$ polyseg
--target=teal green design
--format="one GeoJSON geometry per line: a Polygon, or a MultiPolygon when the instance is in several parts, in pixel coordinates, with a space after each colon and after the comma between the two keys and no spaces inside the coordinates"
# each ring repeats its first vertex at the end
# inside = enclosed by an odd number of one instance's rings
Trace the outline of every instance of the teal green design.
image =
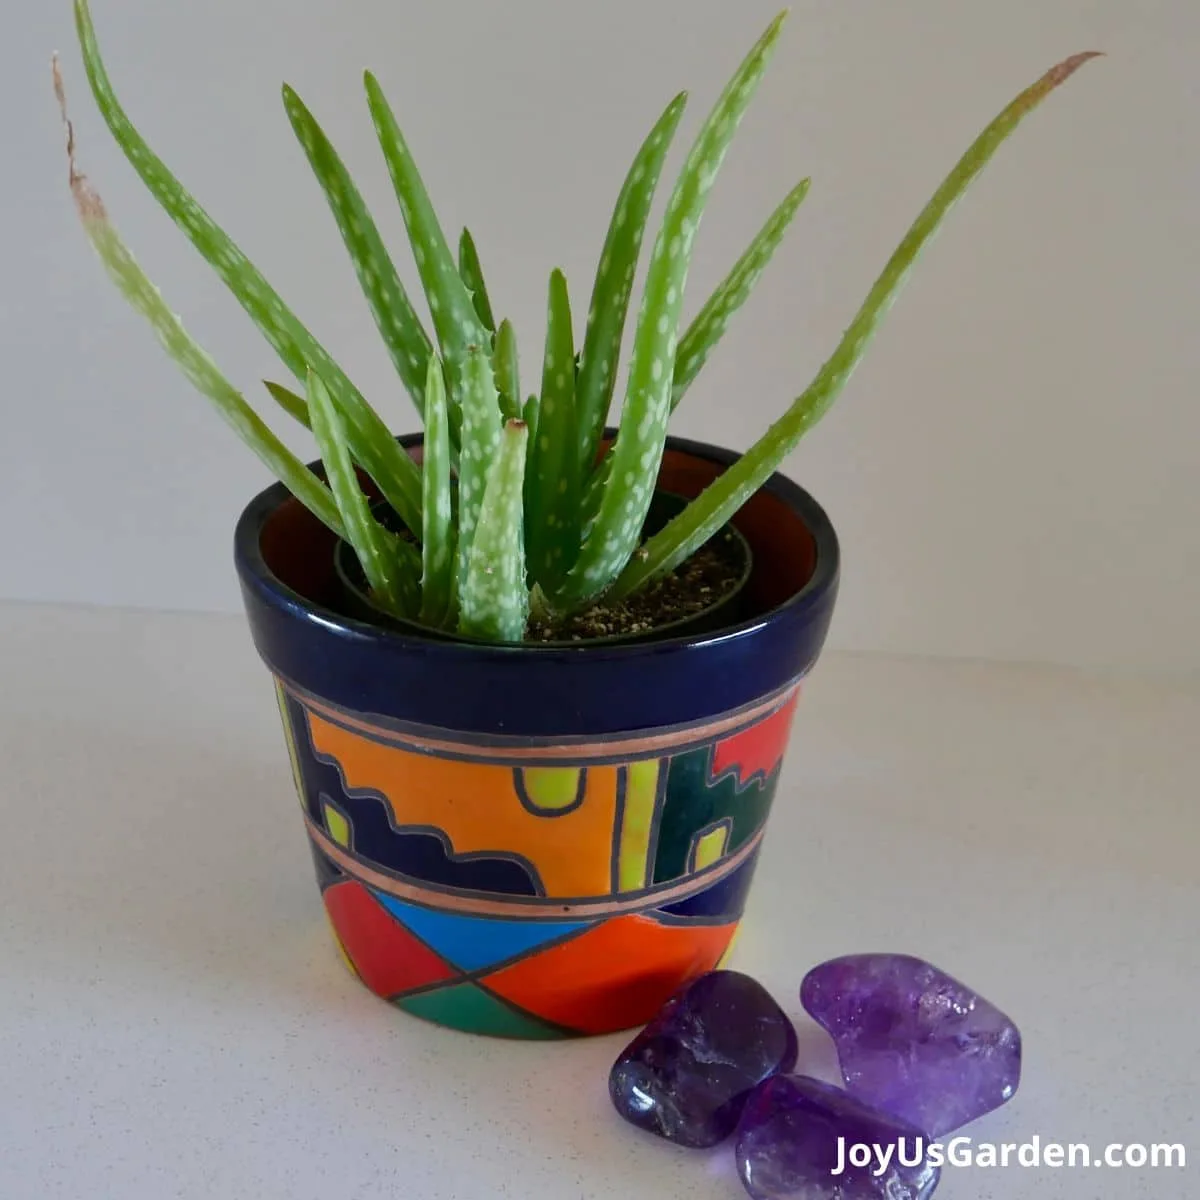
{"type": "Polygon", "coordinates": [[[447,1027],[483,1035],[528,1040],[558,1040],[568,1035],[564,1031],[542,1023],[532,1016],[512,1008],[471,982],[438,988],[399,998],[393,1002],[403,1010],[415,1016],[447,1027]]]}
{"type": "Polygon", "coordinates": [[[731,854],[747,843],[765,824],[777,788],[778,768],[765,780],[758,779],[741,789],[736,772],[727,774],[717,781],[710,783],[711,746],[676,756],[670,764],[654,862],[654,883],[662,883],[687,875],[690,851],[696,834],[727,819],[732,823],[726,853],[731,854]]]}

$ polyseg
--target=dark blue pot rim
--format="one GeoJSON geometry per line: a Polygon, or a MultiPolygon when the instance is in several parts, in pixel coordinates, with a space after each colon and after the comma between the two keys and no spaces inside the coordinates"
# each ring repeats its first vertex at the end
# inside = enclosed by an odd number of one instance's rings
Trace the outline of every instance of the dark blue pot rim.
{"type": "MultiPolygon", "coordinates": [[[[838,590],[841,552],[835,530],[823,507],[803,488],[778,471],[762,487],[800,518],[815,543],[815,566],[806,584],[769,612],[729,627],[697,635],[602,646],[482,645],[420,637],[349,617],[303,597],[268,568],[259,543],[266,521],[292,495],[281,482],[267,488],[248,502],[235,528],[234,557],[253,640],[269,669],[297,692],[392,728],[457,732],[478,740],[574,741],[644,731],[682,728],[749,707],[781,692],[808,672],[822,650],[838,590]]],[[[698,441],[669,436],[667,448],[727,467],[741,457],[737,452],[698,441]]],[[[419,433],[397,439],[407,448],[420,443],[419,433]]]]}

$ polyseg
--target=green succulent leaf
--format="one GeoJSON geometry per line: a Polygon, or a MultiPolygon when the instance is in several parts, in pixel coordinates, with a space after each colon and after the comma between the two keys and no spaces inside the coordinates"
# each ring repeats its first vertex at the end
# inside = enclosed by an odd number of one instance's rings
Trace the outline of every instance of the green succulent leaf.
{"type": "Polygon", "coordinates": [[[527,399],[522,412],[522,417],[529,429],[529,438],[531,443],[535,439],[538,427],[540,411],[540,401],[538,396],[532,395],[527,399]]]}
{"type": "Polygon", "coordinates": [[[462,374],[462,428],[458,491],[459,551],[459,583],[462,584],[468,564],[470,547],[483,502],[491,467],[501,442],[501,419],[492,365],[481,345],[466,346],[464,368],[462,374]]]}
{"type": "Polygon", "coordinates": [[[482,269],[475,242],[468,229],[464,228],[460,237],[459,252],[459,274],[471,295],[477,317],[490,334],[496,331],[495,320],[482,269]]]}
{"type": "Polygon", "coordinates": [[[109,277],[129,304],[146,320],[169,357],[264,465],[323,523],[340,537],[345,531],[332,494],[318,476],[285,447],[185,329],[179,317],[168,306],[156,286],[147,278],[110,220],[101,199],[85,176],[76,170],[73,129],[66,115],[65,96],[57,62],[54,63],[55,84],[68,134],[69,177],[72,193],[86,235],[109,277]]]}
{"type": "Polygon", "coordinates": [[[268,380],[264,380],[264,385],[269,394],[281,410],[305,428],[311,431],[311,423],[308,413],[308,405],[305,399],[281,384],[268,380]]]}
{"type": "Polygon", "coordinates": [[[311,366],[325,379],[344,418],[354,454],[410,529],[420,528],[420,472],[358,390],[241,251],[170,172],[137,131],[117,99],[100,54],[87,0],[75,0],[76,23],[84,64],[96,103],[116,142],[157,201],[214,269],[297,379],[305,380],[311,366]]]}
{"type": "Polygon", "coordinates": [[[421,177],[393,113],[374,75],[366,72],[365,84],[370,112],[403,217],[442,353],[453,419],[464,404],[463,388],[469,347],[491,348],[491,334],[479,317],[470,292],[453,257],[421,177]]]}
{"type": "Polygon", "coordinates": [[[528,431],[523,421],[507,421],[487,481],[485,497],[469,553],[460,593],[459,631],[464,635],[504,643],[518,642],[523,638],[529,615],[530,595],[526,580],[523,538],[523,497],[528,431]]]}
{"type": "Polygon", "coordinates": [[[361,489],[348,446],[342,420],[324,383],[314,372],[310,372],[307,389],[310,418],[332,492],[342,517],[346,539],[354,549],[376,601],[398,615],[411,615],[418,603],[419,584],[411,554],[406,554],[401,539],[378,523],[371,512],[368,499],[361,489]]]}
{"type": "Polygon", "coordinates": [[[723,336],[731,319],[749,298],[762,273],[770,261],[808,193],[811,181],[805,178],[785,199],[768,220],[749,247],[702,308],[679,343],[673,383],[672,408],[677,406],[723,336]]]}
{"type": "Polygon", "coordinates": [[[401,381],[420,411],[431,342],[413,307],[375,223],[346,167],[314,116],[292,88],[283,85],[284,106],[294,132],[327,199],[374,320],[401,381]]]}
{"type": "Polygon", "coordinates": [[[510,321],[504,320],[496,333],[494,356],[495,374],[502,412],[506,419],[520,418],[521,412],[521,400],[518,352],[515,331],[510,321]]]}
{"type": "Polygon", "coordinates": [[[575,390],[575,357],[572,321],[567,282],[562,272],[556,269],[550,277],[547,330],[536,440],[531,448],[526,493],[529,572],[549,595],[571,567],[579,550],[581,469],[578,453],[579,434],[575,390]]]}
{"type": "MultiPolygon", "coordinates": [[[[677,407],[725,333],[731,319],[748,299],[763,271],[781,242],[809,190],[810,180],[805,179],[785,199],[772,215],[747,250],[710,297],[679,342],[673,383],[672,410],[677,407]]],[[[599,505],[612,471],[612,459],[610,451],[586,481],[583,503],[585,515],[585,535],[598,512],[599,505]]]]}
{"type": "Polygon", "coordinates": [[[1020,122],[1096,53],[1074,55],[1055,66],[1009,104],[975,140],[947,176],[897,247],[835,350],[808,388],[752,447],[656,535],[649,540],[624,570],[610,594],[615,598],[626,596],[677,566],[718,531],[769,478],[805,434],[826,413],[845,386],[925,246],[930,242],[949,212],[1020,122]]]}
{"type": "Polygon", "coordinates": [[[423,512],[424,526],[422,538],[423,566],[421,620],[436,626],[445,620],[451,606],[455,565],[455,532],[452,508],[451,467],[447,398],[442,367],[437,356],[431,356],[428,366],[425,400],[423,451],[423,512]]]}
{"type": "Polygon", "coordinates": [[[613,465],[594,523],[569,578],[552,600],[569,608],[580,608],[597,597],[611,584],[635,551],[653,494],[665,442],[672,397],[678,326],[693,244],[712,187],[728,148],[771,58],[786,18],[786,11],[777,16],[733,76],[703,126],[680,174],[657,240],[648,273],[633,346],[627,390],[616,441],[612,450],[613,465]]]}
{"type": "Polygon", "coordinates": [[[687,101],[687,93],[681,93],[672,100],[642,145],[626,177],[611,218],[592,293],[584,343],[579,360],[578,401],[580,438],[578,447],[581,471],[590,472],[611,406],[626,319],[645,228],[663,167],[687,101]]]}

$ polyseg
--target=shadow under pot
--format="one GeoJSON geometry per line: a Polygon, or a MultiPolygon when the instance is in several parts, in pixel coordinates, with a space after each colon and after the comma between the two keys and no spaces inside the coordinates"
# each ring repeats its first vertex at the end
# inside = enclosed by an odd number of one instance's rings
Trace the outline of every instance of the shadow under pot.
{"type": "MultiPolygon", "coordinates": [[[[749,543],[733,524],[727,524],[664,580],[611,607],[602,603],[551,627],[532,624],[527,642],[545,646],[625,644],[714,632],[735,625],[745,617],[744,592],[753,569],[753,558],[749,543]]],[[[479,641],[448,630],[440,630],[398,615],[375,602],[353,546],[339,538],[334,548],[334,564],[339,590],[339,606],[347,617],[429,638],[470,642],[479,641]]],[[[689,503],[687,497],[661,489],[653,496],[642,533],[643,541],[655,535],[689,503]]],[[[371,506],[374,516],[386,528],[413,541],[411,533],[386,501],[378,500],[371,506]]]]}

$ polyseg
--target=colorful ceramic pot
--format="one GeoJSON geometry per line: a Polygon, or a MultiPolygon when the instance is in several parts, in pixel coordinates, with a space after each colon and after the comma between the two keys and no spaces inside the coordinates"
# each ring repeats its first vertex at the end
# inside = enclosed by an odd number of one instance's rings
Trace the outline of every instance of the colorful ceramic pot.
{"type": "MultiPolygon", "coordinates": [[[[741,621],[725,630],[663,640],[591,647],[485,646],[429,639],[363,622],[338,611],[333,536],[278,484],[251,501],[236,527],[236,560],[254,642],[276,681],[292,769],[329,923],[350,967],[370,990],[410,1013],[465,1030],[498,1035],[547,1038],[612,1032],[644,1024],[678,986],[723,963],[734,940],[766,828],[802,679],[819,656],[831,618],[838,582],[838,543],[829,519],[808,493],[778,474],[735,518],[755,557],[741,621]]],[[[718,448],[671,438],[659,482],[668,491],[694,496],[737,456],[718,448]]]]}

